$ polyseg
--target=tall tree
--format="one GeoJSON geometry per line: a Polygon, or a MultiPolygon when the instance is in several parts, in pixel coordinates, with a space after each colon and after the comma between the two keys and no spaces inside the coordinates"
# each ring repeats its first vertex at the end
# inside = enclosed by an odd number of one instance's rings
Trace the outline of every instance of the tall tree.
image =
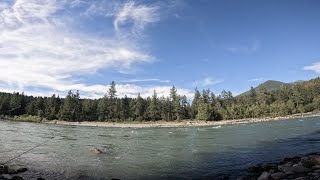
{"type": "Polygon", "coordinates": [[[160,120],[161,118],[159,106],[159,102],[158,100],[156,91],[154,90],[151,100],[149,107],[149,115],[150,119],[155,121],[156,120],[160,120]]]}
{"type": "Polygon", "coordinates": [[[197,88],[195,88],[195,92],[191,107],[191,117],[192,119],[196,119],[198,112],[198,108],[200,100],[200,95],[201,97],[200,93],[197,88]]]}
{"type": "Polygon", "coordinates": [[[63,120],[72,121],[76,121],[76,120],[80,121],[81,113],[81,107],[79,91],[78,91],[75,93],[74,93],[70,90],[68,93],[68,94],[64,100],[63,106],[62,107],[60,111],[60,118],[63,120]]]}

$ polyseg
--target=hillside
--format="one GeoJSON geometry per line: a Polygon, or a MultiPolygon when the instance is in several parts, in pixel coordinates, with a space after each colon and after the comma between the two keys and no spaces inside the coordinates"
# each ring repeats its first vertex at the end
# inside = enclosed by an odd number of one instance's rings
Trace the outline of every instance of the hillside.
{"type": "MultiPolygon", "coordinates": [[[[269,80],[261,84],[254,88],[257,93],[262,89],[264,89],[268,91],[276,90],[281,88],[282,87],[286,87],[284,86],[290,87],[296,84],[303,82],[304,81],[296,81],[292,83],[286,83],[279,81],[271,80],[269,80]]],[[[239,96],[248,94],[250,90],[249,90],[245,92],[239,95],[239,96]]]]}

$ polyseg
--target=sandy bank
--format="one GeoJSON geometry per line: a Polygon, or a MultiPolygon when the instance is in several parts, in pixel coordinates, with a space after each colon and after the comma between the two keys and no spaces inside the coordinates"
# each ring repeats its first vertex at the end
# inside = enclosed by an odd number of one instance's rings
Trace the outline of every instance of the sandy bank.
{"type": "Polygon", "coordinates": [[[284,120],[300,118],[311,117],[319,117],[320,113],[305,113],[301,114],[296,114],[288,116],[283,117],[271,118],[263,118],[241,119],[232,120],[212,121],[204,121],[186,120],[169,122],[165,121],[138,122],[125,122],[121,123],[117,122],[92,122],[86,121],[78,122],[56,121],[47,121],[43,123],[46,123],[50,124],[71,125],[81,126],[98,127],[105,127],[128,128],[147,128],[170,127],[198,127],[209,126],[218,127],[223,125],[238,124],[242,124],[259,122],[263,122],[280,120],[284,120]]]}

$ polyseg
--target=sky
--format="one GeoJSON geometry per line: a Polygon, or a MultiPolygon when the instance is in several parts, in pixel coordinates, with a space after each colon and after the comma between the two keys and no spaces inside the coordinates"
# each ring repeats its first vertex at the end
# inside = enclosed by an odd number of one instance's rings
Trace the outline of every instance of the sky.
{"type": "Polygon", "coordinates": [[[239,94],[268,80],[276,80],[287,82],[312,79],[320,75],[320,1],[316,0],[266,0],[262,1],[248,0],[100,0],[0,0],[0,92],[23,92],[28,95],[41,96],[50,96],[54,93],[64,97],[69,90],[79,90],[82,98],[101,98],[107,91],[111,81],[115,81],[118,96],[136,97],[139,92],[144,97],[150,96],[155,89],[159,96],[167,96],[173,85],[178,89],[178,93],[192,98],[196,87],[200,90],[208,88],[218,95],[223,90],[229,90],[235,95],[239,94]]]}

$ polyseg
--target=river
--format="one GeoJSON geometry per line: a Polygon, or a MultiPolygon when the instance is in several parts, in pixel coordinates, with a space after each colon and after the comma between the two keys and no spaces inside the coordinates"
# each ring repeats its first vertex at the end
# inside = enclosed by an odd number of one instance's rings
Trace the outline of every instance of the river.
{"type": "Polygon", "coordinates": [[[228,125],[217,127],[159,128],[134,129],[130,128],[113,128],[91,127],[71,126],[29,123],[5,121],[0,121],[0,164],[5,161],[53,137],[53,138],[43,145],[9,163],[12,166],[27,167],[29,170],[19,176],[28,179],[41,177],[47,179],[130,179],[198,179],[212,177],[222,174],[230,174],[236,177],[244,168],[260,163],[271,162],[295,155],[318,151],[320,146],[320,117],[246,124],[228,125]],[[96,154],[90,150],[97,147],[106,153],[96,154]]]}

